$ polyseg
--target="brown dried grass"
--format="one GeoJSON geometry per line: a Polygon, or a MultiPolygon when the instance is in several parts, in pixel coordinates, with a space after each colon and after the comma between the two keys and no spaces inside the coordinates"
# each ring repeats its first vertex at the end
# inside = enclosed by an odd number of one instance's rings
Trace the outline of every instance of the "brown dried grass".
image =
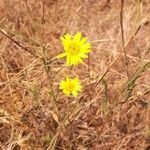
{"type": "Polygon", "coordinates": [[[75,0],[45,0],[41,1],[33,0],[0,0],[0,101],[0,149],[9,150],[16,150],[20,149],[25,150],[51,150],[55,149],[78,150],[123,150],[125,149],[146,150],[150,149],[150,82],[149,78],[150,54],[150,22],[150,5],[149,0],[122,1],[122,12],[121,9],[121,1],[113,0],[75,0]],[[90,56],[86,66],[79,66],[70,70],[63,65],[65,61],[52,59],[63,50],[59,40],[60,36],[66,33],[73,34],[80,30],[84,35],[88,36],[90,41],[92,42],[93,52],[90,56]],[[68,73],[74,75],[78,75],[82,81],[84,86],[84,90],[81,94],[78,99],[68,98],[58,91],[58,82],[68,73]]]}

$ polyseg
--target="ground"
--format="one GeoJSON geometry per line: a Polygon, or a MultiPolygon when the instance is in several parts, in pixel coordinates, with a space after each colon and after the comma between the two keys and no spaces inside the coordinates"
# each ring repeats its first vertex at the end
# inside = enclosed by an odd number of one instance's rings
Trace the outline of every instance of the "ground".
{"type": "Polygon", "coordinates": [[[0,149],[5,150],[107,150],[150,150],[150,58],[150,4],[149,0],[137,0],[133,1],[129,0],[52,0],[0,0],[0,149]],[[92,53],[89,54],[89,58],[85,60],[85,64],[72,67],[65,66],[65,59],[57,59],[56,56],[64,51],[60,39],[60,37],[67,33],[73,35],[78,31],[87,37],[92,46],[92,53]],[[78,76],[82,83],[83,89],[77,98],[65,96],[58,88],[60,80],[64,79],[66,75],[74,76],[78,76]]]}

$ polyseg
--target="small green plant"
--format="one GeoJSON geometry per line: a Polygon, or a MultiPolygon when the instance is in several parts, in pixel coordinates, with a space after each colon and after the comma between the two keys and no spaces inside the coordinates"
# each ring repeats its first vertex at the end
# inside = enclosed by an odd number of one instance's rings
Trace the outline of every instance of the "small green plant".
{"type": "Polygon", "coordinates": [[[141,74],[150,68],[150,62],[148,62],[138,68],[131,78],[128,80],[124,87],[122,92],[124,93],[125,97],[126,100],[132,96],[133,91],[136,86],[136,82],[137,80],[141,75],[141,74]]]}

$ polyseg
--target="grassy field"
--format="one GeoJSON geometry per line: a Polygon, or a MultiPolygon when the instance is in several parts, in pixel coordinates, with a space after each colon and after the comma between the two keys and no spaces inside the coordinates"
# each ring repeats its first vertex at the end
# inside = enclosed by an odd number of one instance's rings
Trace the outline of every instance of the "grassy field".
{"type": "Polygon", "coordinates": [[[150,150],[150,0],[0,0],[0,150],[150,150]],[[59,38],[67,33],[73,35],[80,32],[87,37],[92,46],[92,51],[84,61],[86,63],[77,66],[67,67],[65,64],[65,59],[57,59],[56,56],[63,52],[63,46],[59,38]],[[81,81],[83,88],[78,97],[66,96],[59,88],[59,82],[67,76],[65,75],[70,75],[71,77],[78,76],[81,81]]]}

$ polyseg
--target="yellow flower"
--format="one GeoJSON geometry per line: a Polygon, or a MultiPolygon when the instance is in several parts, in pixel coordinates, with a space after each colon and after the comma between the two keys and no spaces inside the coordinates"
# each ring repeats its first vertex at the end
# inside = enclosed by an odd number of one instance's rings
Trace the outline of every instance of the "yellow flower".
{"type": "Polygon", "coordinates": [[[68,77],[66,77],[66,79],[61,81],[59,86],[59,90],[60,88],[65,94],[69,96],[70,95],[72,94],[75,98],[76,97],[78,96],[78,91],[79,93],[82,89],[81,83],[79,79],[77,77],[73,79],[72,79],[68,77]]]}
{"type": "Polygon", "coordinates": [[[81,63],[83,63],[82,57],[83,58],[88,58],[88,57],[87,53],[91,52],[91,45],[88,41],[87,43],[87,39],[86,37],[82,37],[82,34],[79,32],[78,32],[73,36],[72,36],[68,34],[67,34],[63,37],[60,38],[63,45],[64,49],[65,52],[57,56],[57,58],[67,57],[66,58],[66,63],[68,66],[77,65],[81,63]]]}

